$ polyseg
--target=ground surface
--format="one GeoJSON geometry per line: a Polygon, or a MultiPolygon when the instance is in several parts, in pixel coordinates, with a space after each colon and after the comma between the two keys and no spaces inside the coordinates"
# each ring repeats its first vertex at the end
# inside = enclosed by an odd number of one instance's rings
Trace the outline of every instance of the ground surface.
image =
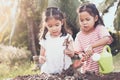
{"type": "Polygon", "coordinates": [[[43,73],[41,74],[37,75],[39,74],[35,75],[30,75],[22,76],[18,76],[12,80],[120,80],[120,73],[111,73],[108,75],[96,75],[93,73],[80,74],[76,74],[73,76],[65,76],[65,77],[55,74],[57,75],[50,75],[43,73]]]}
{"type": "Polygon", "coordinates": [[[44,73],[40,74],[32,75],[18,76],[13,79],[14,80],[120,80],[120,72],[113,72],[105,75],[101,74],[97,74],[93,72],[87,72],[84,74],[81,73],[77,71],[72,68],[67,69],[69,70],[64,71],[60,74],[48,74],[44,73]]]}

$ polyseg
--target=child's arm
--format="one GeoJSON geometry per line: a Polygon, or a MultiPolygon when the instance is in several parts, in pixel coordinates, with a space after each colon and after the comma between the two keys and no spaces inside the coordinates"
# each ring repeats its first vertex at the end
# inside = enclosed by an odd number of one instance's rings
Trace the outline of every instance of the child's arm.
{"type": "Polygon", "coordinates": [[[71,57],[75,56],[74,55],[74,50],[73,45],[73,41],[70,41],[67,48],[64,50],[64,53],[71,57]]]}
{"type": "Polygon", "coordinates": [[[92,48],[95,48],[99,46],[103,46],[109,44],[111,44],[113,40],[107,29],[103,26],[101,25],[100,25],[96,27],[96,31],[97,31],[100,39],[97,41],[91,44],[90,44],[92,48]]]}
{"type": "Polygon", "coordinates": [[[85,53],[89,54],[87,55],[92,55],[93,53],[93,48],[96,48],[97,47],[106,45],[112,42],[112,40],[110,36],[108,36],[101,38],[101,39],[90,45],[87,45],[89,46],[85,49],[85,53]]]}
{"type": "Polygon", "coordinates": [[[75,56],[74,55],[74,51],[68,50],[70,49],[65,49],[64,52],[65,54],[71,57],[75,56]]]}
{"type": "Polygon", "coordinates": [[[107,43],[112,42],[111,38],[108,36],[105,37],[99,40],[92,44],[91,45],[92,48],[95,48],[99,46],[103,46],[109,44],[107,43]]]}
{"type": "Polygon", "coordinates": [[[98,40],[95,42],[87,46],[87,47],[84,51],[89,54],[91,55],[93,51],[93,47],[94,48],[101,46],[104,46],[108,44],[111,44],[113,40],[107,29],[102,25],[98,25],[95,30],[96,30],[98,34],[99,40],[98,40]]]}
{"type": "Polygon", "coordinates": [[[63,46],[67,46],[66,47],[64,51],[65,54],[71,57],[75,56],[74,55],[74,49],[73,45],[74,47],[73,40],[73,39],[71,35],[69,35],[65,40],[63,44],[63,46]]]}
{"type": "Polygon", "coordinates": [[[39,61],[42,65],[46,60],[45,55],[45,49],[41,46],[39,59],[39,61]]]}

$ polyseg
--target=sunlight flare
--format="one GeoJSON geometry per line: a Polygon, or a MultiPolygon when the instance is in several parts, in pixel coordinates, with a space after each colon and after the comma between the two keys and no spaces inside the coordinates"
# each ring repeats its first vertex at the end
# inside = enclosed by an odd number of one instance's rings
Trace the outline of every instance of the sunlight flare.
{"type": "Polygon", "coordinates": [[[11,40],[12,35],[13,37],[14,29],[15,29],[16,19],[17,15],[16,15],[18,11],[16,10],[20,10],[18,8],[18,0],[0,0],[0,43],[2,40],[2,36],[3,38],[4,34],[7,30],[11,30],[10,37],[10,42],[11,40]]]}

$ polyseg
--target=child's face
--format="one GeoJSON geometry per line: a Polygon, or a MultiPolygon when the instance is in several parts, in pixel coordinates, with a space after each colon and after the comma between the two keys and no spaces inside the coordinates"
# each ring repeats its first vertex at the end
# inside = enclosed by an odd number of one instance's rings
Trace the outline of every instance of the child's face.
{"type": "Polygon", "coordinates": [[[96,17],[91,16],[88,12],[84,11],[84,12],[79,13],[79,19],[81,30],[86,33],[92,32],[94,29],[94,25],[98,18],[97,19],[97,15],[96,17]]]}
{"type": "Polygon", "coordinates": [[[50,18],[52,19],[48,19],[47,23],[46,21],[46,26],[48,30],[49,31],[51,36],[54,37],[56,37],[60,35],[61,33],[61,29],[63,24],[62,21],[58,20],[54,19],[56,18],[50,18]]]}

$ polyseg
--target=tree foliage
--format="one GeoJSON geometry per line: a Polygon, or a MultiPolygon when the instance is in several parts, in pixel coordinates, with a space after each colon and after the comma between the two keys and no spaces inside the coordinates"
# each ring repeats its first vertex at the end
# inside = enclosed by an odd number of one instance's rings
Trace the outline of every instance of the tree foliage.
{"type": "Polygon", "coordinates": [[[29,49],[30,49],[33,55],[35,55],[39,54],[39,44],[38,44],[39,42],[38,37],[39,29],[39,25],[41,21],[41,17],[42,11],[46,8],[47,4],[47,0],[21,0],[20,4],[20,8],[21,12],[20,11],[19,21],[17,25],[16,31],[15,33],[19,36],[14,37],[14,41],[15,39],[18,40],[17,43],[14,44],[19,46],[19,44],[23,44],[20,46],[26,46],[27,44],[28,48],[29,49]],[[19,35],[18,33],[19,31],[19,35]]]}
{"type": "MultiPolygon", "coordinates": [[[[39,46],[40,48],[38,41],[39,43],[38,37],[40,26],[39,26],[41,22],[42,16],[42,12],[47,8],[45,7],[54,6],[59,7],[66,15],[67,24],[69,29],[71,29],[73,33],[73,37],[75,38],[76,34],[79,30],[79,25],[77,13],[76,11],[80,4],[84,3],[85,2],[90,0],[19,0],[18,10],[19,8],[20,10],[20,11],[19,15],[17,19],[17,23],[15,29],[12,39],[11,45],[19,47],[23,47],[24,46],[29,47],[33,55],[38,54],[39,54],[39,46]]],[[[115,41],[118,41],[115,44],[115,42],[112,44],[112,48],[115,50],[116,49],[116,45],[119,46],[120,42],[120,32],[119,34],[120,28],[120,1],[118,0],[105,0],[99,5],[99,9],[102,13],[103,16],[106,13],[110,13],[108,12],[110,7],[114,6],[114,3],[117,1],[119,1],[116,12],[114,21],[114,25],[115,29],[117,32],[116,34],[112,35],[115,41]]],[[[1,42],[3,38],[3,40],[7,45],[9,41],[9,35],[11,31],[10,29],[6,29],[5,33],[4,30],[1,34],[4,32],[5,34],[4,36],[0,35],[0,36],[2,36],[1,42]]],[[[7,26],[11,25],[12,24],[8,24],[7,26]]],[[[117,47],[119,50],[120,48],[117,47]]],[[[12,23],[12,20],[11,21],[12,23]]]]}
{"type": "Polygon", "coordinates": [[[112,35],[114,40],[112,44],[111,43],[112,51],[115,55],[116,54],[119,52],[120,52],[120,0],[118,3],[116,12],[114,22],[114,27],[116,31],[116,33],[111,33],[111,35],[112,35]]]}

